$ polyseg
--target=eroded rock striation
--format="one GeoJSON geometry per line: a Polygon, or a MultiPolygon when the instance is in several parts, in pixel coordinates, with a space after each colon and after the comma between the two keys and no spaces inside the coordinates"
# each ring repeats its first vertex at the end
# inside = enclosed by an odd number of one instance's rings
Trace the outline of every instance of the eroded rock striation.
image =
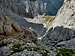
{"type": "Polygon", "coordinates": [[[46,7],[42,4],[44,4],[42,0],[41,1],[39,0],[11,0],[5,1],[7,0],[1,0],[0,3],[0,11],[1,9],[0,16],[1,14],[4,15],[13,15],[14,14],[19,15],[25,17],[31,17],[31,18],[38,15],[39,14],[43,14],[45,11],[44,7],[46,7]],[[43,6],[42,8],[40,7],[43,6]],[[40,8],[41,8],[41,9],[40,10],[40,8]],[[5,13],[4,14],[4,12],[5,12],[5,13]],[[10,13],[7,13],[8,12],[10,13]]]}

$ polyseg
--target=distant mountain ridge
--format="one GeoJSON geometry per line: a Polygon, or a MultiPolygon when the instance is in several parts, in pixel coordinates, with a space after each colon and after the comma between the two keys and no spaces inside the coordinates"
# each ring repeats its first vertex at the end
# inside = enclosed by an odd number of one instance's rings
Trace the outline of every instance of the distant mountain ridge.
{"type": "Polygon", "coordinates": [[[13,13],[14,13],[21,16],[29,17],[33,17],[39,14],[47,13],[45,14],[47,15],[51,15],[55,16],[57,13],[58,9],[62,6],[63,2],[63,0],[57,0],[59,1],[55,0],[38,0],[32,1],[34,0],[30,1],[32,0],[7,0],[9,1],[4,0],[0,0],[0,12],[1,10],[0,15],[2,14],[5,15],[9,15],[13,13]],[[7,13],[8,11],[9,13],[10,14],[7,13]]]}

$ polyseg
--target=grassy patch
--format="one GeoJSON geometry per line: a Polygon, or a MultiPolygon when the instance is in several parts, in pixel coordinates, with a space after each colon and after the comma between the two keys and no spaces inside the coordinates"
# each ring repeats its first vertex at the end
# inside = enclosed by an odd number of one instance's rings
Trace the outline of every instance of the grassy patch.
{"type": "Polygon", "coordinates": [[[57,49],[56,53],[57,52],[56,56],[75,56],[75,51],[71,49],[64,48],[61,48],[57,49]]]}

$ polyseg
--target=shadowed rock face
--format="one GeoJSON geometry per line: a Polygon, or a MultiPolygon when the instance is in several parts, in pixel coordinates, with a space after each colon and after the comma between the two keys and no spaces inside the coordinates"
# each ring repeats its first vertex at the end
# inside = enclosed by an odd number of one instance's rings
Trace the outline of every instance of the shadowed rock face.
{"type": "Polygon", "coordinates": [[[34,38],[32,37],[35,36],[32,32],[31,30],[21,27],[15,22],[13,22],[15,21],[7,16],[1,16],[0,19],[1,23],[0,21],[0,37],[1,35],[6,36],[17,36],[15,37],[19,36],[25,38],[30,39],[34,38]]]}
{"type": "Polygon", "coordinates": [[[20,56],[18,55],[23,56],[42,56],[47,55],[48,56],[50,52],[46,49],[38,45],[38,42],[36,36],[37,38],[36,32],[35,34],[30,30],[26,28],[20,27],[17,23],[12,20],[14,19],[12,19],[7,16],[1,16],[0,19],[0,56],[20,56]]]}
{"type": "Polygon", "coordinates": [[[50,30],[46,36],[42,39],[42,41],[46,46],[51,47],[51,46],[54,47],[60,47],[71,48],[75,48],[75,42],[74,44],[75,36],[75,31],[74,30],[62,27],[55,27],[55,28],[50,30]]]}
{"type": "Polygon", "coordinates": [[[19,25],[16,24],[18,23],[14,23],[14,21],[8,17],[6,16],[2,17],[1,15],[0,19],[1,23],[0,21],[0,35],[12,35],[18,32],[21,32],[22,30],[19,25]]]}

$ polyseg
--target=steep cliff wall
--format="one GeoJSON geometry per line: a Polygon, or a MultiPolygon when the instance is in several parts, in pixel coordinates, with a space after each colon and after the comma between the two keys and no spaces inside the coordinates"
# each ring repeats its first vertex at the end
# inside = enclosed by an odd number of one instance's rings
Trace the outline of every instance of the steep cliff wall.
{"type": "Polygon", "coordinates": [[[63,5],[59,11],[53,23],[53,27],[59,26],[63,26],[67,28],[74,29],[75,29],[75,0],[64,0],[64,4],[63,5]]]}
{"type": "Polygon", "coordinates": [[[14,13],[15,14],[25,17],[33,17],[39,14],[43,14],[45,11],[45,7],[44,9],[45,6],[42,0],[38,0],[32,1],[34,0],[11,0],[5,1],[7,0],[1,0],[0,3],[0,14],[3,15],[10,15],[14,13]],[[9,13],[8,14],[8,12],[9,12],[9,13]]]}

